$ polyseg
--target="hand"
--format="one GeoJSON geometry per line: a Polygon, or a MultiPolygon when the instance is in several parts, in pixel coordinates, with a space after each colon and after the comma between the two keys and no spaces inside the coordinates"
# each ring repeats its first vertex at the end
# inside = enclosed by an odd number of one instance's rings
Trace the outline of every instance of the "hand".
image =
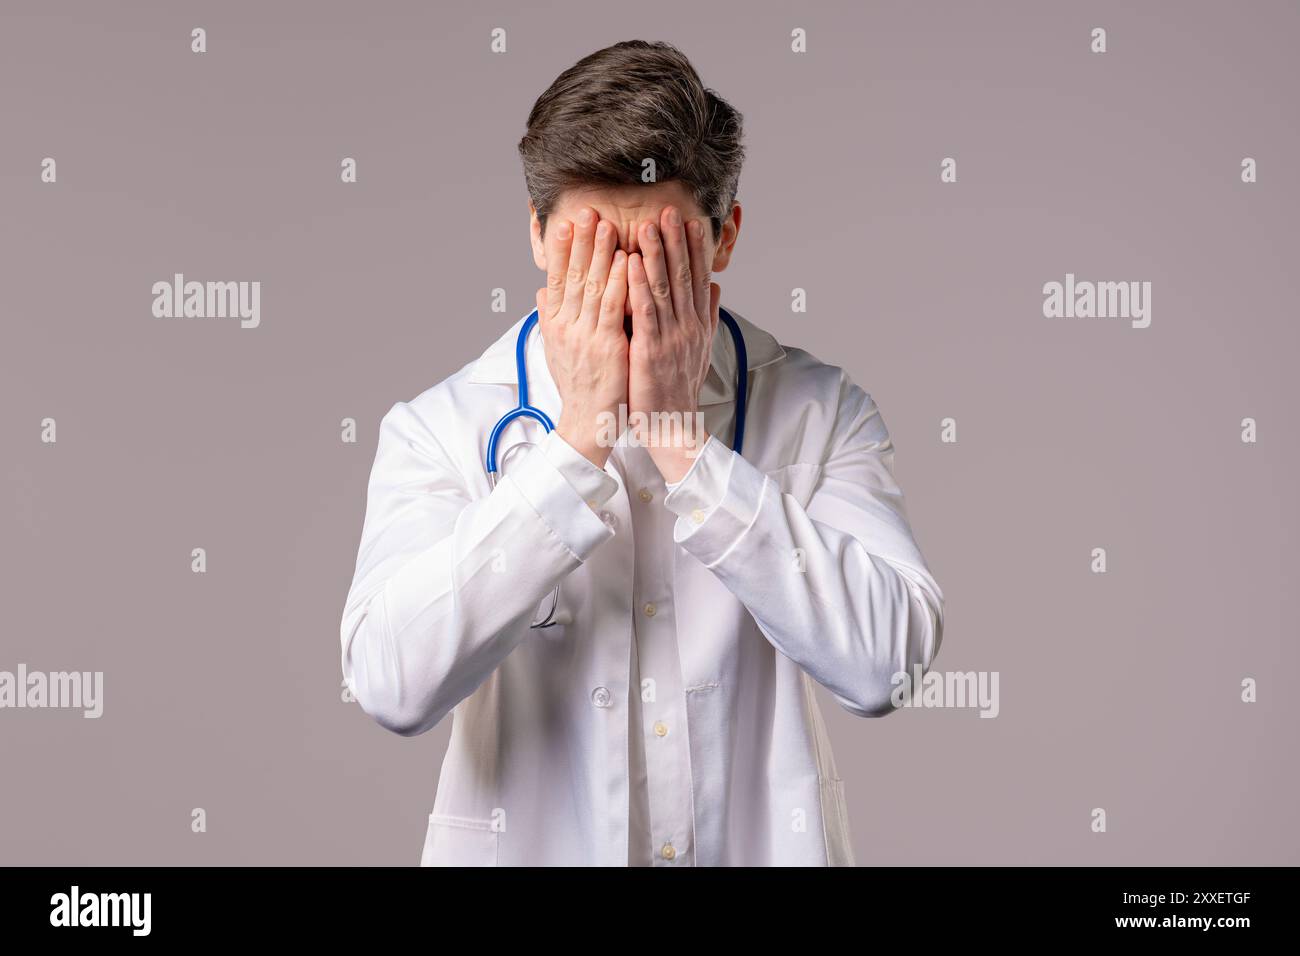
{"type": "Polygon", "coordinates": [[[556,431],[566,442],[602,469],[611,451],[611,442],[600,437],[612,430],[602,425],[603,413],[610,413],[617,422],[619,405],[627,401],[629,345],[624,328],[625,303],[627,292],[627,255],[617,247],[618,233],[611,222],[599,221],[595,210],[584,206],[574,224],[566,220],[553,221],[546,237],[547,286],[537,292],[537,308],[547,364],[563,403],[556,431]]]}
{"type": "Polygon", "coordinates": [[[661,211],[658,225],[652,222],[638,223],[638,252],[630,254],[627,269],[633,328],[629,356],[629,420],[636,424],[638,411],[652,422],[654,413],[667,414],[659,422],[673,422],[671,430],[661,427],[648,436],[640,432],[634,437],[646,447],[666,482],[680,481],[707,438],[698,415],[698,396],[709,366],[713,337],[719,323],[720,287],[711,281],[711,270],[705,259],[704,220],[693,220],[684,226],[679,210],[670,204],[661,211]]]}

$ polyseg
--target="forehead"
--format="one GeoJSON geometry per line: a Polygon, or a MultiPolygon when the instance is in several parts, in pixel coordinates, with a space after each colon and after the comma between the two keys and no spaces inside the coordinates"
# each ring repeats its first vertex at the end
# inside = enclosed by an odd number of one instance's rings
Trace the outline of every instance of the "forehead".
{"type": "Polygon", "coordinates": [[[562,193],[549,218],[572,219],[583,206],[592,206],[601,218],[621,225],[644,219],[657,219],[666,205],[675,205],[687,219],[704,216],[703,212],[696,204],[689,190],[678,181],[673,181],[632,185],[582,187],[566,190],[562,193]]]}

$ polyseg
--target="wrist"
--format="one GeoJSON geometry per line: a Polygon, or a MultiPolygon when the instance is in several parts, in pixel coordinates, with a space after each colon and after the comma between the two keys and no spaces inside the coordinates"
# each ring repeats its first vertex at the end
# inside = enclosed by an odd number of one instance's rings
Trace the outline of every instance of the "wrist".
{"type": "Polygon", "coordinates": [[[708,435],[702,428],[688,437],[684,443],[665,446],[650,445],[648,449],[653,461],[666,483],[672,484],[681,481],[691,469],[708,439],[708,435]]]}
{"type": "Polygon", "coordinates": [[[556,427],[556,433],[577,452],[600,468],[604,468],[606,462],[612,449],[604,442],[600,440],[601,428],[598,418],[594,416],[578,417],[567,417],[562,415],[556,427]]]}

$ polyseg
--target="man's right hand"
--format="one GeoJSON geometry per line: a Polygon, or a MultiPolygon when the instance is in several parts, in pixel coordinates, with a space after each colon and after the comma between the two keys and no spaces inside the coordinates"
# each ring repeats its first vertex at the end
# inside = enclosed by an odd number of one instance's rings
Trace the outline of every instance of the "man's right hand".
{"type": "Polygon", "coordinates": [[[556,431],[568,444],[602,469],[610,453],[609,430],[602,425],[602,413],[612,414],[617,422],[619,405],[628,402],[628,340],[623,326],[627,291],[627,255],[617,248],[619,235],[611,222],[600,222],[595,210],[584,206],[575,222],[557,220],[550,222],[545,241],[548,285],[537,292],[537,308],[547,364],[563,404],[556,431]]]}

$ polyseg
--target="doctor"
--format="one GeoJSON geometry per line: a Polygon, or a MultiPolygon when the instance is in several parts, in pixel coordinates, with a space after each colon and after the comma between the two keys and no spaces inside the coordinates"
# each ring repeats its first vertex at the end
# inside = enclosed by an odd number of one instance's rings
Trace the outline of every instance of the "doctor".
{"type": "Polygon", "coordinates": [[[516,353],[525,316],[461,371],[384,415],[356,567],[341,626],[343,676],[364,711],[397,734],[420,735],[451,715],[451,739],[422,843],[424,865],[854,865],[844,790],[813,690],[818,683],[855,716],[887,715],[894,674],[930,667],[942,635],[943,597],[911,534],[892,466],[893,446],[876,404],[839,369],[787,346],[722,304],[712,274],[727,268],[742,224],[735,196],[743,153],[740,114],[702,85],[690,62],[672,46],[633,41],[593,53],[562,74],[535,104],[520,148],[529,189],[532,254],[548,279],[537,295],[537,329],[521,341],[528,402],[542,414],[509,422],[494,449],[499,481],[488,478],[488,434],[521,400],[516,353]],[[608,422],[643,422],[611,441],[608,422]],[[654,158],[657,182],[642,183],[644,157],[654,158]],[[739,336],[719,332],[722,311],[734,318],[739,336]],[[644,427],[646,420],[688,423],[685,429],[644,427]],[[743,448],[734,449],[743,406],[743,448]]]}

